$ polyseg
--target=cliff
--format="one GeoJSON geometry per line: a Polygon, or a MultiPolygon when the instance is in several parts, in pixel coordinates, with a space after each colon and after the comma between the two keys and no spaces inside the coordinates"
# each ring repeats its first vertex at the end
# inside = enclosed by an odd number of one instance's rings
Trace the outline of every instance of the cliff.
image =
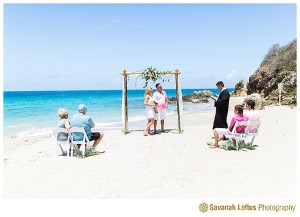
{"type": "Polygon", "coordinates": [[[281,47],[277,44],[273,45],[269,50],[267,54],[257,70],[250,76],[246,88],[243,88],[241,81],[237,84],[234,96],[240,96],[239,93],[242,92],[247,91],[247,95],[252,95],[250,94],[256,93],[260,94],[263,99],[265,105],[274,105],[278,104],[279,98],[278,84],[282,82],[281,103],[283,105],[296,105],[297,103],[297,41],[295,40],[285,46],[281,47]]]}

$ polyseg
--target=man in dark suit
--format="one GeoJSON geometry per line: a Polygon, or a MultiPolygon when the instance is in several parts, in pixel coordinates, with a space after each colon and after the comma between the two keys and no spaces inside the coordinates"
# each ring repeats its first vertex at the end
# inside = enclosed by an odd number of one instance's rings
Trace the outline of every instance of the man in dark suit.
{"type": "Polygon", "coordinates": [[[229,104],[230,95],[228,91],[224,86],[224,82],[220,81],[216,83],[217,88],[221,91],[218,98],[214,100],[216,101],[215,102],[214,106],[216,107],[216,111],[213,125],[213,129],[218,128],[228,128],[227,119],[228,110],[229,104]]]}

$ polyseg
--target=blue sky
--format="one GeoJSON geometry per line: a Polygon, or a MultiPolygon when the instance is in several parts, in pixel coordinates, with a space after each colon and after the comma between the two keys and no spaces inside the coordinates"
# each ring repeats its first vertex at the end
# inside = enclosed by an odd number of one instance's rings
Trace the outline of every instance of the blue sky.
{"type": "MultiPolygon", "coordinates": [[[[215,88],[215,83],[222,79],[227,87],[233,87],[241,79],[248,81],[249,76],[255,72],[270,47],[276,43],[284,45],[296,38],[296,4],[4,4],[4,90],[57,90],[80,89],[122,89],[122,77],[120,73],[125,69],[129,71],[139,71],[151,66],[163,71],[177,69],[181,70],[180,82],[182,88],[215,88]]],[[[128,84],[131,89],[142,88],[144,82],[133,77],[128,84]]],[[[165,88],[174,88],[174,80],[172,76],[170,81],[163,84],[165,88]]]]}

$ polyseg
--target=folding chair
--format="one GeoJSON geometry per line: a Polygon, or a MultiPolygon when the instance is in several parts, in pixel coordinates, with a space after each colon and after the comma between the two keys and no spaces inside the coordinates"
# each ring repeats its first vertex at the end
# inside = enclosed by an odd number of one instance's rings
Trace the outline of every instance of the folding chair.
{"type": "Polygon", "coordinates": [[[56,129],[52,129],[53,133],[54,133],[54,137],[56,141],[55,148],[55,156],[59,155],[58,154],[57,151],[57,147],[58,145],[63,155],[65,152],[62,146],[62,145],[67,146],[67,148],[66,155],[69,156],[69,151],[71,147],[71,156],[73,156],[73,148],[70,142],[70,134],[67,129],[63,128],[54,128],[56,129]],[[62,133],[67,135],[67,140],[64,141],[60,141],[59,139],[59,135],[62,133]]]}
{"type": "Polygon", "coordinates": [[[81,128],[77,127],[73,127],[70,129],[70,133],[82,133],[83,135],[83,139],[78,141],[75,141],[72,136],[71,140],[72,148],[73,146],[78,153],[79,150],[77,145],[80,145],[81,153],[82,153],[82,157],[86,156],[85,155],[85,146],[87,143],[87,149],[92,149],[92,145],[91,147],[90,142],[85,131],[83,127],[81,128]]]}
{"type": "Polygon", "coordinates": [[[260,121],[258,120],[248,120],[248,126],[246,130],[245,129],[246,136],[247,134],[247,139],[250,139],[252,137],[251,141],[250,142],[251,146],[252,145],[255,138],[258,134],[259,133],[260,121]]]}
{"type": "Polygon", "coordinates": [[[236,150],[238,151],[239,149],[238,142],[243,141],[250,141],[248,140],[252,137],[250,144],[252,145],[255,138],[258,134],[259,130],[260,122],[259,120],[250,120],[246,121],[236,122],[232,131],[227,133],[226,137],[229,138],[230,138],[231,141],[235,140],[236,150]],[[237,132],[237,128],[242,126],[243,130],[241,133],[239,133],[237,132]]]}

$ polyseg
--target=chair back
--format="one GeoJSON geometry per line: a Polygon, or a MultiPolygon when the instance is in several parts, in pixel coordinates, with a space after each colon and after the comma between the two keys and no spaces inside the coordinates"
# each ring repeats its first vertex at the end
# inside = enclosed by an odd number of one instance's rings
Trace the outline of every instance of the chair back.
{"type": "MultiPolygon", "coordinates": [[[[71,135],[67,129],[58,127],[60,128],[56,128],[52,129],[52,130],[54,134],[54,138],[56,142],[54,150],[54,154],[56,157],[58,153],[57,149],[57,145],[60,149],[62,154],[66,153],[65,152],[62,146],[63,145],[67,145],[66,156],[69,156],[70,140],[70,135],[71,135]]],[[[72,147],[71,150],[72,151],[73,151],[72,147]]],[[[72,157],[72,154],[71,155],[72,157]]]]}
{"type": "Polygon", "coordinates": [[[237,121],[234,126],[232,132],[232,133],[236,133],[240,134],[245,132],[245,128],[246,130],[248,126],[248,121],[241,121],[239,122],[237,121]]]}
{"type": "Polygon", "coordinates": [[[248,120],[248,126],[246,132],[247,134],[256,135],[258,134],[260,125],[260,121],[258,120],[248,120]]]}
{"type": "Polygon", "coordinates": [[[55,128],[51,130],[53,131],[56,141],[60,143],[67,142],[69,142],[70,138],[70,134],[68,130],[64,128],[55,128]],[[60,136],[63,134],[66,135],[67,138],[64,140],[60,140],[60,136]]]}
{"type": "Polygon", "coordinates": [[[84,142],[89,142],[89,140],[85,131],[83,127],[73,127],[70,129],[70,133],[79,133],[83,134],[83,140],[81,141],[75,141],[78,142],[82,142],[86,143],[84,142]]]}

